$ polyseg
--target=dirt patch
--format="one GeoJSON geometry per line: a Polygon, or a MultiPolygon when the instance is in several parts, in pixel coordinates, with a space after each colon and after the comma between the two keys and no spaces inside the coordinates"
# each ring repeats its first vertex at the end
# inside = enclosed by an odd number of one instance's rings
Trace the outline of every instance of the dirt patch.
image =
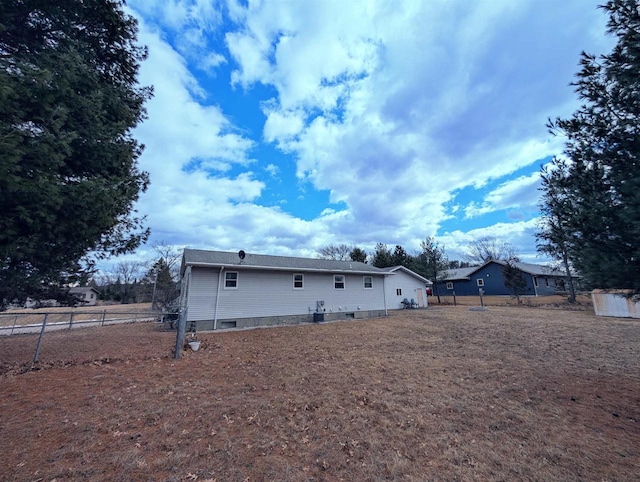
{"type": "Polygon", "coordinates": [[[204,346],[176,361],[170,357],[175,337],[156,324],[117,326],[49,334],[42,351],[43,364],[28,372],[19,357],[30,351],[34,335],[0,340],[0,362],[6,368],[0,380],[0,428],[5,444],[0,454],[0,480],[282,480],[636,480],[640,464],[640,322],[631,320],[597,318],[589,312],[500,307],[471,312],[466,306],[449,306],[421,310],[404,310],[385,318],[200,335],[204,346]]]}

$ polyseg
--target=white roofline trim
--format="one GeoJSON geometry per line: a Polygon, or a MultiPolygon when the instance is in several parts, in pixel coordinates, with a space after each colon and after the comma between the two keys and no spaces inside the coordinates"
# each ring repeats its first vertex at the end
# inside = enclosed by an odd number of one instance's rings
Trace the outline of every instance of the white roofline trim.
{"type": "Polygon", "coordinates": [[[238,269],[248,269],[272,271],[306,272],[332,273],[351,274],[359,274],[375,276],[388,276],[394,273],[382,272],[364,271],[349,269],[345,270],[337,269],[305,268],[297,267],[289,267],[259,266],[243,264],[239,263],[235,264],[211,263],[201,262],[186,262],[185,266],[213,268],[238,269]]]}

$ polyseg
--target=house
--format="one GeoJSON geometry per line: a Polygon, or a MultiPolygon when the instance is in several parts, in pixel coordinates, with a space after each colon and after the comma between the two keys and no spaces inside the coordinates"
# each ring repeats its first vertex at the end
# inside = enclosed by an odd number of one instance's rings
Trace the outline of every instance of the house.
{"type": "Polygon", "coordinates": [[[426,288],[432,285],[431,281],[423,277],[403,266],[397,266],[383,269],[393,275],[387,278],[385,282],[385,298],[390,309],[404,308],[403,300],[407,300],[411,303],[412,299],[418,307],[428,307],[428,301],[426,288]]]}
{"type": "MultiPolygon", "coordinates": [[[[436,291],[440,296],[454,295],[461,296],[478,295],[481,288],[485,295],[512,295],[510,289],[505,285],[503,271],[506,261],[491,260],[480,266],[447,270],[443,279],[437,282],[436,291]]],[[[526,286],[520,294],[527,296],[541,296],[557,294],[565,290],[566,276],[562,271],[541,265],[516,262],[515,267],[520,270],[526,282],[526,286]]]]}
{"type": "Polygon", "coordinates": [[[73,287],[69,289],[69,293],[74,296],[77,300],[79,305],[84,306],[92,306],[96,305],[99,293],[95,288],[91,287],[73,287]]]}
{"type": "Polygon", "coordinates": [[[386,299],[387,278],[409,275],[401,269],[399,274],[359,262],[249,254],[242,251],[235,253],[189,249],[185,249],[181,266],[181,305],[186,311],[187,329],[201,329],[239,328],[285,324],[296,324],[301,322],[384,316],[388,309],[402,308],[394,296],[392,300],[386,299]]]}
{"type": "MultiPolygon", "coordinates": [[[[69,290],[69,294],[73,296],[78,306],[96,306],[99,293],[94,287],[71,287],[69,290]]],[[[60,302],[56,299],[52,299],[36,300],[28,297],[23,307],[28,308],[57,307],[61,306],[60,302]]]]}

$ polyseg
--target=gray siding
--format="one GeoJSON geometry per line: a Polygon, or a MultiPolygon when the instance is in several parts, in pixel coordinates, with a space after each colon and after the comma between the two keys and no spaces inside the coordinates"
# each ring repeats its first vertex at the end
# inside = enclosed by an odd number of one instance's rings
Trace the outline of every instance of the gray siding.
{"type": "MultiPolygon", "coordinates": [[[[383,277],[373,275],[373,289],[364,289],[363,275],[345,275],[346,286],[344,290],[335,290],[333,274],[304,272],[304,289],[293,289],[293,272],[286,271],[252,270],[238,269],[238,289],[227,289],[223,287],[219,290],[220,298],[218,304],[218,320],[311,314],[316,308],[316,301],[324,300],[326,313],[352,312],[384,309],[383,277]]],[[[188,297],[188,321],[210,320],[215,317],[216,299],[219,269],[193,267],[188,297]]],[[[225,272],[235,270],[228,268],[225,272]]]]}

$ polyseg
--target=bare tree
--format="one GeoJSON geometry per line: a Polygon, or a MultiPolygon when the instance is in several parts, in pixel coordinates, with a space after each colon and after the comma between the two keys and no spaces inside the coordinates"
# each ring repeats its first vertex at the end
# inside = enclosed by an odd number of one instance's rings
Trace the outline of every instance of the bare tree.
{"type": "Polygon", "coordinates": [[[150,264],[147,274],[147,280],[154,285],[151,296],[152,305],[152,309],[166,309],[179,295],[179,289],[178,285],[180,264],[182,251],[174,246],[168,245],[165,241],[151,245],[153,250],[157,256],[150,264]]]}
{"type": "Polygon", "coordinates": [[[157,257],[153,260],[152,264],[155,264],[162,259],[171,273],[173,279],[177,280],[179,272],[182,254],[182,250],[173,246],[167,244],[167,243],[163,241],[158,243],[154,243],[152,246],[153,251],[156,253],[157,257]]]}
{"type": "Polygon", "coordinates": [[[335,245],[331,244],[319,249],[318,252],[319,257],[323,259],[343,260],[350,260],[350,254],[354,248],[345,244],[335,245]]]}
{"type": "Polygon", "coordinates": [[[135,302],[136,286],[138,280],[141,276],[145,267],[145,263],[138,261],[122,261],[113,267],[111,274],[112,279],[115,279],[120,292],[121,303],[126,304],[131,302],[135,302]]]}
{"type": "Polygon", "coordinates": [[[472,265],[481,265],[492,260],[517,260],[518,256],[516,255],[515,248],[509,243],[499,240],[494,237],[489,236],[478,239],[471,244],[464,258],[472,265]]]}

